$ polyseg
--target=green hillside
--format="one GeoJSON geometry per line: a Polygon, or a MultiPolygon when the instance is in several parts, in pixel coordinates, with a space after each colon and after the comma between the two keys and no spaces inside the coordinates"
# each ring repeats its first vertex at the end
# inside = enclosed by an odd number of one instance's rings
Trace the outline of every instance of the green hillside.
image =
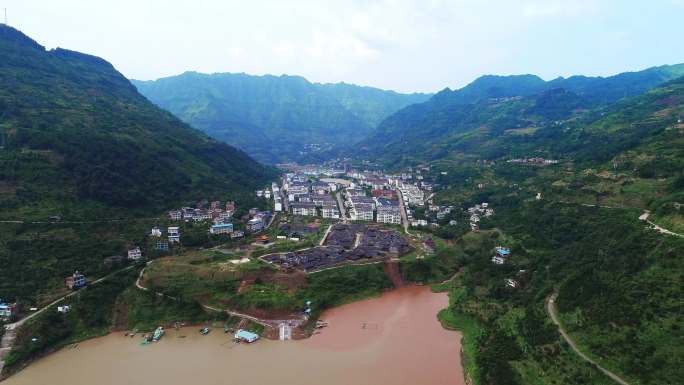
{"type": "Polygon", "coordinates": [[[395,92],[341,83],[335,84],[316,84],[297,76],[253,76],[245,74],[205,74],[187,72],[181,75],[150,81],[133,81],[141,93],[158,105],[168,110],[186,122],[215,138],[243,149],[255,158],[270,163],[311,158],[340,145],[353,144],[369,134],[381,120],[405,106],[427,100],[428,94],[400,94],[395,92]]]}
{"type": "Polygon", "coordinates": [[[531,146],[508,146],[512,142],[535,142],[534,134],[539,131],[549,131],[573,125],[579,120],[583,122],[597,118],[595,114],[624,98],[641,94],[668,81],[684,75],[684,64],[651,68],[640,72],[626,73],[606,78],[573,77],[565,79],[561,78],[546,82],[533,75],[507,76],[483,76],[460,90],[452,91],[447,89],[437,94],[427,102],[408,106],[384,120],[373,134],[360,143],[360,155],[389,164],[406,163],[472,156],[477,157],[526,156],[531,146]],[[404,150],[411,143],[412,151],[404,150]]]}
{"type": "Polygon", "coordinates": [[[142,239],[153,222],[82,224],[67,224],[76,221],[104,221],[123,218],[131,220],[162,215],[164,210],[204,198],[231,199],[249,203],[254,190],[276,176],[275,171],[257,163],[240,150],[212,139],[155,106],[136,91],[135,87],[103,59],[63,49],[47,50],[15,29],[0,24],[0,216],[0,220],[26,222],[0,224],[0,298],[35,298],[43,288],[62,286],[62,277],[76,269],[86,270],[87,275],[103,272],[103,257],[124,253],[127,246],[142,239]],[[55,216],[61,217],[62,224],[31,224],[32,221],[48,222],[55,216]]]}
{"type": "MultiPolygon", "coordinates": [[[[456,245],[467,245],[469,238],[478,235],[489,241],[489,245],[462,256],[455,255],[449,263],[458,263],[459,273],[451,290],[452,306],[440,316],[449,325],[470,333],[467,352],[477,384],[610,384],[612,380],[579,358],[559,336],[546,311],[545,302],[554,291],[561,322],[582,351],[632,384],[674,384],[683,376],[681,362],[683,321],[681,308],[683,267],[677,251],[684,247],[684,238],[660,233],[638,218],[648,209],[653,222],[683,235],[684,196],[684,78],[679,78],[636,96],[519,134],[501,133],[497,136],[463,137],[458,144],[460,150],[432,162],[428,179],[440,186],[435,203],[468,207],[484,201],[496,210],[493,217],[481,220],[479,233],[470,233],[455,240],[456,245]],[[505,162],[512,156],[543,156],[560,162],[545,166],[505,162]],[[501,266],[491,262],[494,245],[510,246],[512,256],[501,266]],[[506,280],[515,279],[520,285],[511,289],[506,280]]],[[[447,262],[436,259],[425,261],[432,271],[448,266],[447,262]]],[[[571,102],[578,98],[559,91],[546,105],[557,99],[571,102]]],[[[532,98],[517,98],[516,103],[532,103],[532,98]]],[[[506,109],[490,111],[506,116],[506,109]]],[[[460,219],[468,223],[467,214],[460,219]]]]}

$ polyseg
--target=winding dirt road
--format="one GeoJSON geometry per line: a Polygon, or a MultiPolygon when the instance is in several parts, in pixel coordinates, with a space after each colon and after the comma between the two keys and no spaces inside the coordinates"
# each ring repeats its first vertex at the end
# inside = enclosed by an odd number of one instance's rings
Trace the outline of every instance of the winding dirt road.
{"type": "Polygon", "coordinates": [[[612,372],[606,369],[578,349],[577,345],[563,328],[558,318],[557,310],[555,306],[555,301],[557,297],[557,293],[553,293],[547,300],[546,307],[549,315],[558,328],[559,331],[563,338],[575,353],[585,361],[595,366],[599,370],[620,385],[629,385],[631,384],[612,372]]]}

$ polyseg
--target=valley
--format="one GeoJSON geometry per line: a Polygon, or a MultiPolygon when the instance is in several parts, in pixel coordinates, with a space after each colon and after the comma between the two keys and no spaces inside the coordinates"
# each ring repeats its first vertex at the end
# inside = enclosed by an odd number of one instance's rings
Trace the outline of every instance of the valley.
{"type": "Polygon", "coordinates": [[[545,80],[535,75],[483,75],[461,88],[434,93],[402,93],[352,84],[311,82],[300,76],[188,72],[147,81],[129,80],[103,58],[60,48],[48,49],[13,27],[1,24],[0,39],[0,378],[9,384],[74,383],[74,378],[113,384],[144,383],[363,384],[576,385],[582,384],[661,385],[681,382],[684,321],[681,304],[684,269],[684,64],[663,65],[609,76],[571,76],[545,80]]]}

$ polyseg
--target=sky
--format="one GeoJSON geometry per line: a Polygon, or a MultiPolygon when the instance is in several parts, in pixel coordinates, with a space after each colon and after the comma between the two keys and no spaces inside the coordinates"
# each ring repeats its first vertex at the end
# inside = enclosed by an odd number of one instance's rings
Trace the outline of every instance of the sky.
{"type": "Polygon", "coordinates": [[[179,74],[186,71],[301,75],[314,82],[346,82],[405,92],[434,92],[446,87],[459,88],[483,74],[536,74],[546,79],[577,74],[603,76],[660,65],[684,62],[684,0],[412,0],[282,1],[136,0],[0,0],[0,7],[7,9],[8,24],[20,30],[48,48],[62,47],[99,56],[109,61],[128,78],[146,80],[179,74]]]}

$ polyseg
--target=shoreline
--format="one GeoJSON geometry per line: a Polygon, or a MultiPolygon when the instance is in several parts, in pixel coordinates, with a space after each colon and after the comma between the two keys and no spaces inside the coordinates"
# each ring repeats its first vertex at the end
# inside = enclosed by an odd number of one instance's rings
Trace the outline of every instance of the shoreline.
{"type": "MultiPolygon", "coordinates": [[[[398,354],[404,347],[414,347],[416,342],[411,339],[425,327],[424,322],[434,325],[429,328],[444,338],[432,338],[427,348],[429,352],[437,346],[453,353],[434,355],[441,357],[451,356],[459,360],[459,378],[453,380],[456,385],[463,381],[460,343],[462,334],[443,327],[437,319],[437,312],[445,307],[446,293],[432,293],[429,287],[410,286],[405,288],[387,291],[375,297],[354,301],[325,311],[322,315],[332,326],[301,340],[280,342],[265,339],[254,344],[234,344],[231,338],[224,338],[221,328],[214,326],[221,322],[211,322],[212,332],[205,336],[199,335],[199,329],[208,323],[191,323],[179,328],[177,337],[173,326],[169,328],[164,338],[151,346],[164,346],[164,349],[139,349],[140,336],[135,339],[125,335],[125,330],[111,330],[106,334],[78,341],[71,341],[29,362],[3,380],[21,384],[25,378],[39,375],[57,362],[84,355],[99,362],[106,359],[107,354],[119,354],[119,350],[129,351],[129,355],[137,357],[136,361],[147,357],[155,361],[168,354],[173,360],[193,350],[192,361],[196,365],[203,365],[202,361],[194,360],[200,356],[209,361],[218,359],[212,352],[222,355],[230,354],[231,349],[237,349],[253,359],[267,360],[276,352],[298,356],[308,356],[334,371],[350,365],[359,365],[360,374],[367,369],[368,362],[363,360],[355,364],[357,355],[387,359],[386,355],[398,354]],[[433,311],[425,313],[425,305],[411,313],[412,307],[422,299],[430,299],[433,311]],[[385,315],[382,311],[374,313],[362,312],[358,309],[377,309],[381,304],[393,312],[385,315]],[[403,328],[414,323],[402,320],[406,317],[420,321],[407,331],[403,328]],[[359,329],[357,320],[364,319],[364,325],[368,316],[368,328],[359,329]],[[75,349],[64,349],[75,343],[82,344],[75,349]],[[393,304],[402,304],[397,312],[393,304]],[[408,341],[401,341],[397,336],[405,337],[408,341]],[[389,348],[398,344],[402,349],[389,348]],[[328,352],[322,355],[316,351],[328,352]],[[223,350],[215,351],[220,346],[223,350]],[[181,345],[184,351],[178,350],[181,345]]],[[[429,363],[436,367],[443,366],[438,361],[429,363]]],[[[216,375],[215,370],[207,373],[209,377],[216,375]]],[[[412,372],[401,365],[395,365],[405,371],[412,372]]],[[[447,366],[448,370],[455,370],[452,364],[447,366]]],[[[375,376],[390,375],[375,372],[375,376]]],[[[290,368],[282,369],[289,375],[290,368]]],[[[394,361],[389,361],[388,365],[395,366],[394,361]]],[[[117,385],[126,382],[110,382],[117,385]]],[[[183,373],[183,368],[174,368],[183,373]]],[[[109,381],[123,381],[114,378],[109,381]]],[[[267,372],[264,376],[275,375],[267,372]]],[[[125,365],[138,365],[134,362],[125,365]]]]}

